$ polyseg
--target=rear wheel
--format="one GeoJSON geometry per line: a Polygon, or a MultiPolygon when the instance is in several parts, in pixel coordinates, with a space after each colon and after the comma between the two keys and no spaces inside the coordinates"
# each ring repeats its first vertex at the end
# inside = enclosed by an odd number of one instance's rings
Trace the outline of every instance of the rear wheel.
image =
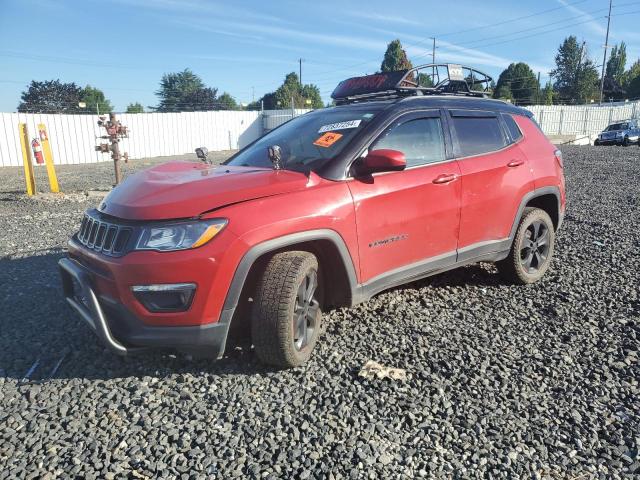
{"type": "Polygon", "coordinates": [[[271,365],[290,368],[301,365],[308,360],[319,336],[321,325],[321,312],[318,294],[319,279],[317,259],[312,253],[299,251],[293,251],[275,254],[268,263],[258,285],[252,318],[252,338],[256,353],[260,360],[271,365]]]}
{"type": "Polygon", "coordinates": [[[530,284],[538,281],[544,274],[549,267],[554,250],[555,234],[553,222],[547,213],[542,209],[527,207],[524,212],[507,258],[497,263],[498,270],[505,279],[515,284],[530,284]]]}

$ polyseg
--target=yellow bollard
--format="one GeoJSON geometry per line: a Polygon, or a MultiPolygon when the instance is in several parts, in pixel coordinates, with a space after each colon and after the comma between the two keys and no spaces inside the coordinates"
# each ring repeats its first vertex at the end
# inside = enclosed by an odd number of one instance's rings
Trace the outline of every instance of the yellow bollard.
{"type": "Polygon", "coordinates": [[[22,150],[24,167],[26,186],[27,195],[31,196],[36,193],[36,187],[31,154],[31,146],[30,144],[27,126],[25,123],[19,123],[19,132],[22,150]]]}
{"type": "Polygon", "coordinates": [[[59,187],[55,170],[50,143],[49,140],[45,125],[43,124],[38,124],[39,135],[42,145],[47,171],[50,187],[51,192],[55,193],[59,192],[59,187]]]}

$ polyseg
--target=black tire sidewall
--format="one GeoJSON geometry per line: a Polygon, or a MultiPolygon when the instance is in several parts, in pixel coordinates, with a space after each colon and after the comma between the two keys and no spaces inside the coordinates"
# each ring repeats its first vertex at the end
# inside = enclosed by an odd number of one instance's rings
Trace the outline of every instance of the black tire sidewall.
{"type": "Polygon", "coordinates": [[[317,259],[314,255],[308,252],[284,252],[274,255],[267,264],[257,287],[251,325],[253,343],[258,357],[265,363],[281,367],[289,368],[301,365],[309,359],[320,335],[322,326],[322,315],[319,308],[313,336],[302,350],[297,350],[294,341],[294,314],[298,288],[310,271],[315,271],[318,279],[318,289],[321,284],[317,259]]]}
{"type": "Polygon", "coordinates": [[[545,274],[549,267],[554,253],[555,245],[555,230],[552,220],[546,212],[540,209],[534,208],[527,211],[522,219],[515,236],[512,249],[511,258],[516,271],[517,276],[521,279],[523,283],[532,283],[536,282],[545,274]],[[549,232],[549,251],[545,262],[542,268],[531,274],[525,270],[520,260],[520,254],[522,242],[528,228],[534,221],[543,221],[549,232]]]}

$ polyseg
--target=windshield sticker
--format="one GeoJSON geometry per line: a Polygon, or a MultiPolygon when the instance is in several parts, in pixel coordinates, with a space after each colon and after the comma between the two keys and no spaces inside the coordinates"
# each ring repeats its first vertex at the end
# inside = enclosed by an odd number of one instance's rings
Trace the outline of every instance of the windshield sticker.
{"type": "Polygon", "coordinates": [[[360,124],[362,120],[352,120],[350,121],[346,121],[325,125],[320,127],[317,133],[323,133],[335,130],[339,130],[357,128],[360,124]]]}
{"type": "Polygon", "coordinates": [[[339,140],[343,135],[338,133],[332,132],[325,133],[315,141],[313,143],[314,145],[327,148],[331,146],[339,140]]]}

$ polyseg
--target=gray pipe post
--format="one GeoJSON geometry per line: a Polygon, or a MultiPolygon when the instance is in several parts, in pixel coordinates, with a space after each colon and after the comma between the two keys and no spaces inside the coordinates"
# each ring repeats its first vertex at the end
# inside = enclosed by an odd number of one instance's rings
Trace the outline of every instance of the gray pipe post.
{"type": "Polygon", "coordinates": [[[599,105],[602,105],[603,99],[603,94],[605,74],[607,55],[608,44],[611,18],[612,0],[609,0],[609,12],[607,17],[608,21],[607,26],[606,36],[604,48],[604,53],[601,78],[600,95],[599,105]]]}

